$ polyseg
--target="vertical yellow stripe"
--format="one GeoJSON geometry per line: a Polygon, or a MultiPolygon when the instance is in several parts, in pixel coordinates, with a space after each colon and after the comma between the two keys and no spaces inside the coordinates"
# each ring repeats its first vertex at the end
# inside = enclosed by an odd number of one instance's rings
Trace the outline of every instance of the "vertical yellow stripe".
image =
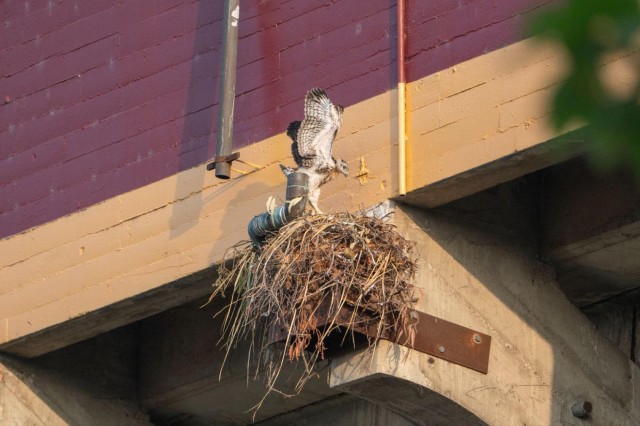
{"type": "Polygon", "coordinates": [[[398,189],[399,195],[406,195],[406,131],[405,127],[406,123],[406,90],[404,82],[399,82],[397,92],[398,90],[398,181],[398,189]]]}

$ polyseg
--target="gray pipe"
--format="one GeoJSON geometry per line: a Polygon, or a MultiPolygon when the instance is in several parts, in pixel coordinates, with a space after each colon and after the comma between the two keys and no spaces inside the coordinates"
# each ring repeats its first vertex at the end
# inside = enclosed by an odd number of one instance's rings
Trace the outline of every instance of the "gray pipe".
{"type": "Polygon", "coordinates": [[[223,22],[222,51],[222,56],[220,88],[220,99],[218,117],[218,128],[216,150],[215,177],[222,179],[230,179],[231,161],[223,160],[233,152],[233,125],[236,79],[236,73],[239,17],[239,0],[226,0],[223,22]]]}
{"type": "Polygon", "coordinates": [[[286,200],[285,204],[274,209],[273,213],[266,212],[256,216],[251,220],[248,226],[248,233],[256,249],[260,249],[266,236],[270,233],[279,230],[281,227],[299,217],[303,214],[307,203],[308,181],[308,175],[301,172],[294,172],[287,176],[286,200]],[[302,199],[294,205],[290,207],[290,201],[300,197],[302,199]]]}

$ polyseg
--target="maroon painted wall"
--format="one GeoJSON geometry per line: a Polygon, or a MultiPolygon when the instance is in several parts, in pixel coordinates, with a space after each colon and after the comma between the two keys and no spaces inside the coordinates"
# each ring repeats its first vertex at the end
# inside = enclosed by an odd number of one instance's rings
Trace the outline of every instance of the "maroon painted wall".
{"type": "Polygon", "coordinates": [[[413,81],[454,65],[500,48],[527,37],[527,24],[529,19],[543,7],[558,1],[554,0],[407,0],[407,44],[406,53],[407,81],[413,81]]]}
{"type": "MultiPolygon", "coordinates": [[[[218,91],[218,80],[222,6],[220,1],[152,0],[2,1],[0,7],[0,239],[207,161],[214,153],[218,91]]],[[[308,87],[326,87],[334,101],[347,106],[395,87],[395,0],[351,0],[329,1],[303,0],[241,1],[240,31],[234,140],[238,148],[284,131],[288,122],[300,117],[301,101],[308,87]]],[[[524,13],[542,4],[546,0],[408,0],[407,5],[407,43],[408,79],[413,80],[518,40],[524,13]]]]}

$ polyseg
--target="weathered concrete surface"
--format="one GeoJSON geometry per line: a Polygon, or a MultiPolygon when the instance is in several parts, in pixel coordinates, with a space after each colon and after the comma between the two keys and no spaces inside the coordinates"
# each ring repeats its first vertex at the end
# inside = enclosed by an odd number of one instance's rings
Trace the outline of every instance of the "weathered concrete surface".
{"type": "MultiPolygon", "coordinates": [[[[593,327],[558,290],[551,268],[536,261],[540,242],[539,201],[545,179],[543,173],[502,185],[429,212],[403,207],[395,215],[400,231],[418,243],[421,269],[418,279],[424,292],[419,309],[494,336],[489,372],[486,376],[438,359],[411,352],[405,364],[401,361],[406,351],[384,344],[372,359],[355,355],[334,361],[331,382],[339,386],[329,387],[326,368],[296,399],[274,395],[266,400],[256,419],[267,424],[375,424],[429,424],[582,424],[567,411],[575,399],[582,396],[595,404],[592,424],[633,424],[637,419],[637,369],[627,360],[632,349],[630,328],[624,336],[610,321],[606,309],[597,327],[593,327]],[[596,328],[626,352],[622,354],[596,332],[596,328]]],[[[218,374],[223,354],[215,344],[219,336],[219,319],[212,319],[218,304],[199,309],[199,301],[156,315],[135,326],[109,333],[61,351],[23,363],[27,371],[56,370],[65,387],[57,387],[47,395],[74,394],[75,389],[91,389],[90,395],[117,402],[104,412],[105,419],[118,418],[122,411],[136,415],[136,387],[141,391],[142,404],[149,409],[152,422],[177,422],[184,425],[227,424],[251,424],[251,414],[246,412],[264,393],[263,381],[246,383],[246,346],[234,351],[220,382],[218,374]]],[[[35,411],[51,408],[51,415],[60,417],[67,412],[67,402],[36,394],[34,402],[20,403],[12,390],[2,396],[9,418],[47,415],[35,411]]],[[[206,294],[212,277],[205,277],[173,291],[206,294]]],[[[629,309],[622,312],[625,321],[634,316],[629,309]]]]}
{"type": "Polygon", "coordinates": [[[137,321],[156,314],[170,308],[210,294],[211,288],[211,283],[215,281],[215,276],[216,267],[211,267],[199,272],[110,305],[100,306],[81,315],[77,315],[68,319],[12,341],[2,346],[2,351],[25,357],[32,357],[48,353],[57,350],[77,341],[82,337],[95,336],[105,332],[137,321]]]}
{"type": "MultiPolygon", "coordinates": [[[[395,219],[400,231],[415,241],[420,255],[420,270],[417,279],[423,294],[417,309],[493,336],[488,375],[390,344],[380,345],[372,360],[362,355],[345,356],[332,364],[331,386],[373,399],[393,409],[404,404],[402,410],[422,414],[424,424],[430,424],[431,413],[415,402],[403,400],[400,393],[366,393],[367,382],[385,375],[408,381],[414,393],[435,392],[451,400],[447,409],[459,413],[461,406],[489,424],[583,424],[569,412],[571,405],[580,397],[593,402],[592,424],[632,425],[640,423],[640,376],[635,365],[597,330],[561,292],[549,267],[539,262],[522,234],[481,220],[473,221],[451,209],[435,210],[427,213],[405,207],[397,211],[395,219]]],[[[442,406],[437,419],[446,418],[447,410],[442,406]]]]}
{"type": "Polygon", "coordinates": [[[137,403],[134,363],[137,356],[131,344],[135,338],[135,330],[122,329],[88,342],[84,342],[37,359],[25,360],[0,354],[0,425],[7,425],[109,425],[138,426],[151,424],[137,403]]]}
{"type": "Polygon", "coordinates": [[[125,400],[106,398],[94,393],[95,388],[87,381],[83,386],[66,376],[53,371],[36,367],[27,362],[0,356],[0,425],[40,425],[44,426],[63,425],[85,425],[108,426],[116,424],[124,426],[134,426],[151,425],[146,414],[142,413],[137,406],[125,400]]]}
{"type": "MultiPolygon", "coordinates": [[[[205,271],[220,260],[227,248],[246,237],[246,225],[252,216],[262,211],[268,195],[283,194],[284,179],[276,163],[289,161],[289,144],[282,134],[241,149],[242,159],[254,164],[238,164],[240,170],[230,181],[221,183],[201,167],[184,170],[175,175],[109,199],[86,209],[0,241],[0,350],[24,356],[38,356],[177,305],[193,297],[182,279],[205,271]]],[[[405,198],[416,205],[436,205],[559,161],[545,145],[555,135],[544,123],[546,99],[561,75],[564,59],[552,48],[542,48],[526,40],[415,81],[408,86],[409,124],[408,189],[415,192],[405,198]]],[[[325,187],[321,203],[337,211],[353,211],[398,195],[395,111],[395,91],[389,91],[347,108],[335,150],[336,156],[345,158],[356,172],[363,158],[369,170],[366,185],[355,177],[335,180],[325,187]]]]}
{"type": "MultiPolygon", "coordinates": [[[[89,208],[0,241],[0,251],[4,253],[0,266],[0,349],[27,356],[36,356],[119,326],[123,321],[99,321],[93,324],[91,314],[201,271],[220,261],[227,248],[246,236],[246,225],[253,215],[263,211],[267,196],[282,194],[285,181],[276,163],[289,161],[290,145],[283,133],[240,149],[242,159],[256,166],[239,163],[235,166],[245,174],[235,173],[229,182],[219,182],[202,167],[183,170],[177,174],[106,200],[89,208]],[[61,339],[47,338],[45,330],[67,323],[61,339]],[[84,327],[83,318],[89,320],[90,326],[84,327]]],[[[524,131],[528,127],[529,111],[544,114],[542,97],[535,95],[536,90],[546,88],[558,75],[561,61],[553,50],[538,51],[536,46],[523,42],[471,60],[455,67],[413,82],[408,86],[410,155],[408,167],[409,189],[414,190],[547,141],[551,137],[548,129],[542,132],[524,131]],[[492,117],[493,137],[483,140],[486,128],[477,125],[484,115],[497,112],[493,104],[483,105],[488,93],[500,94],[490,101],[510,103],[508,126],[492,117]],[[486,149],[483,155],[466,152],[476,147],[486,149]],[[442,161],[446,167],[420,161],[442,161]],[[479,106],[475,110],[465,109],[469,103],[479,106]],[[451,144],[450,137],[455,138],[455,150],[451,144]],[[513,86],[523,89],[514,93],[513,86]],[[519,65],[521,57],[529,58],[519,65]]],[[[356,177],[335,180],[326,186],[320,203],[337,211],[358,209],[397,195],[396,92],[391,90],[346,108],[342,127],[334,148],[335,155],[346,159],[356,176],[362,158],[369,171],[365,185],[356,177]]],[[[176,305],[175,300],[150,300],[146,302],[155,309],[165,309],[176,305]]],[[[138,304],[125,317],[149,314],[148,307],[138,304]]]]}
{"type": "MultiPolygon", "coordinates": [[[[140,329],[140,378],[139,387],[143,404],[149,409],[153,421],[162,424],[175,422],[186,425],[214,424],[219,425],[254,424],[253,413],[249,410],[263,397],[266,390],[263,379],[247,379],[247,358],[249,351],[246,343],[232,351],[221,374],[220,370],[225,351],[217,345],[220,335],[220,318],[212,319],[224,300],[217,300],[215,305],[210,305],[202,309],[194,302],[142,321],[140,329]]],[[[318,375],[306,384],[299,395],[289,399],[275,392],[266,399],[254,418],[257,423],[265,426],[296,425],[317,426],[332,425],[372,425],[409,426],[413,423],[381,404],[372,403],[330,388],[328,382],[329,369],[326,362],[318,365],[318,375]]],[[[279,391],[292,392],[295,383],[301,372],[299,366],[286,362],[282,374],[283,379],[278,383],[279,391]]]]}
{"type": "MultiPolygon", "coordinates": [[[[351,394],[379,404],[409,420],[416,425],[484,425],[487,424],[469,411],[448,398],[426,387],[411,381],[392,376],[385,372],[381,372],[337,387],[351,394]]],[[[363,365],[371,361],[366,355],[362,360],[363,365]]],[[[393,357],[402,356],[397,353],[393,357]]]]}
{"type": "Polygon", "coordinates": [[[414,190],[401,197],[396,197],[396,200],[403,203],[426,208],[434,208],[470,195],[475,194],[492,187],[521,177],[574,157],[584,152],[584,144],[586,136],[582,128],[559,136],[547,142],[521,151],[517,151],[511,154],[466,170],[460,170],[449,176],[414,190]]]}
{"type": "Polygon", "coordinates": [[[600,334],[607,338],[613,343],[631,360],[640,368],[640,334],[638,327],[640,324],[640,295],[636,291],[631,297],[627,296],[617,297],[602,303],[595,304],[583,309],[583,311],[598,330],[600,334]]]}

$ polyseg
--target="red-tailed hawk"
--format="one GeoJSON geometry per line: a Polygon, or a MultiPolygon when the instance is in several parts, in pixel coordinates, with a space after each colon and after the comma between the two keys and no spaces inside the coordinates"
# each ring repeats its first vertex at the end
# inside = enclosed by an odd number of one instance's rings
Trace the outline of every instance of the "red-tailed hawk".
{"type": "Polygon", "coordinates": [[[298,167],[295,169],[281,165],[280,166],[285,176],[295,171],[307,173],[308,177],[308,201],[316,213],[321,214],[318,204],[320,193],[320,187],[329,181],[338,173],[348,176],[348,167],[344,159],[336,160],[332,155],[332,146],[342,119],[343,107],[334,105],[323,90],[315,87],[306,93],[304,108],[304,118],[302,122],[298,121],[291,122],[287,130],[287,134],[293,141],[291,146],[293,158],[298,167]]]}

